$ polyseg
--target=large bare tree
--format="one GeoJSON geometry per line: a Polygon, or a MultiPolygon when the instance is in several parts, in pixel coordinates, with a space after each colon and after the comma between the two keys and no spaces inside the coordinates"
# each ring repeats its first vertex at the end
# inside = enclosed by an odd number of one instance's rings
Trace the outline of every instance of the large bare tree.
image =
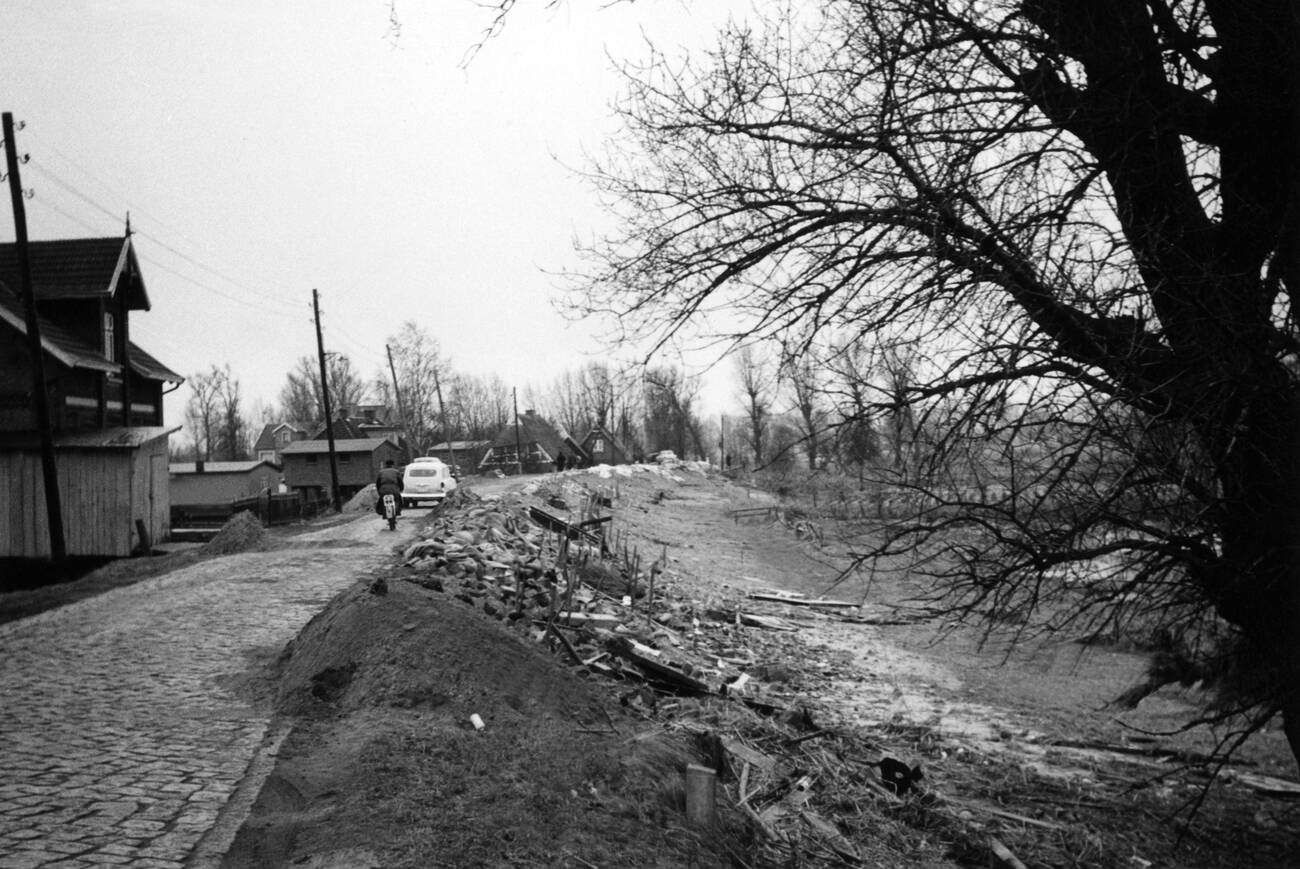
{"type": "Polygon", "coordinates": [[[779,5],[764,25],[731,27],[704,61],[674,62],[654,55],[629,76],[626,147],[603,160],[594,173],[615,204],[624,231],[599,249],[580,309],[613,311],[659,341],[709,311],[729,311],[728,337],[776,335],[786,330],[851,330],[865,339],[885,329],[927,350],[892,404],[912,406],[929,439],[925,463],[937,469],[954,445],[982,437],[1007,446],[1009,493],[998,498],[972,497],[959,479],[931,485],[906,533],[897,530],[876,552],[921,547],[953,602],[973,610],[1031,615],[1051,602],[1055,629],[1066,622],[1156,621],[1174,638],[1148,688],[1177,676],[1215,681],[1232,710],[1248,711],[1247,732],[1280,711],[1294,752],[1300,757],[1300,401],[1293,291],[1300,279],[1300,13],[1294,0],[825,0],[818,11],[779,5]],[[1112,582],[1081,591],[1061,576],[1114,563],[1112,582]]]}
{"type": "MultiPolygon", "coordinates": [[[[300,423],[323,422],[324,406],[321,396],[319,365],[314,357],[304,356],[299,358],[295,366],[286,376],[286,382],[280,391],[279,401],[284,420],[300,423]]],[[[332,353],[326,356],[326,373],[329,386],[331,410],[336,414],[357,406],[365,396],[365,383],[346,354],[332,353]]]]}

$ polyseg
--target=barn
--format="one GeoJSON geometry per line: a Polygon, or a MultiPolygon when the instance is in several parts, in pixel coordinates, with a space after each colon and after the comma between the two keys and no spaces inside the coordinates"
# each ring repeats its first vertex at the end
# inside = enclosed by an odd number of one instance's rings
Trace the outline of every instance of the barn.
{"type": "MultiPolygon", "coordinates": [[[[172,429],[163,428],[163,396],[184,380],[130,339],[130,314],[149,310],[150,302],[129,235],[123,237],[71,239],[28,243],[28,255],[53,440],[67,556],[121,557],[145,550],[167,537],[169,508],[167,439],[172,429]]],[[[0,558],[45,558],[51,555],[32,360],[24,307],[21,302],[17,245],[0,243],[0,558]]]]}

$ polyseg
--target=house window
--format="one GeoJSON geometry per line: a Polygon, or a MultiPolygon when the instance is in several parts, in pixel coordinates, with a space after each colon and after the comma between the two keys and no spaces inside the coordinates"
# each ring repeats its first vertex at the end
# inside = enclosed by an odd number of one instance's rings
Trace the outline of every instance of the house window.
{"type": "Polygon", "coordinates": [[[114,318],[111,312],[104,312],[103,319],[104,355],[110,361],[115,361],[115,323],[114,318]]]}
{"type": "Polygon", "coordinates": [[[603,439],[598,437],[593,440],[592,447],[593,452],[599,453],[604,451],[604,446],[603,439]]]}
{"type": "Polygon", "coordinates": [[[350,463],[352,459],[352,455],[347,453],[339,453],[337,457],[339,464],[350,463]]]}
{"type": "Polygon", "coordinates": [[[306,457],[306,464],[316,464],[318,461],[318,456],[314,454],[308,454],[306,457]]]}

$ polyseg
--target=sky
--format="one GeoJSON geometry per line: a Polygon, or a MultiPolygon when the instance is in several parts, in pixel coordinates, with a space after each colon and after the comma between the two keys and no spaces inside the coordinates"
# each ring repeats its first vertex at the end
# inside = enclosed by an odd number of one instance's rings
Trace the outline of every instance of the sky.
{"type": "MultiPolygon", "coordinates": [[[[476,0],[397,0],[395,29],[387,0],[315,0],[311,2],[128,0],[8,0],[0,108],[25,125],[19,133],[29,237],[35,240],[123,234],[127,212],[152,308],[131,317],[132,340],[184,376],[229,364],[249,406],[274,403],[289,369],[316,350],[311,308],[312,289],[318,289],[326,351],[346,353],[368,379],[385,370],[385,341],[411,319],[437,339],[455,370],[478,375],[499,374],[508,385],[543,387],[564,370],[629,351],[600,345],[600,322],[568,323],[552,307],[561,283],[553,274],[578,265],[572,239],[597,236],[611,228],[581,170],[618,129],[609,107],[622,85],[611,58],[644,56],[647,38],[662,47],[702,48],[734,4],[673,2],[615,4],[570,0],[548,10],[542,2],[520,3],[500,33],[465,61],[492,18],[476,0]]],[[[702,409],[717,413],[732,399],[719,367],[706,380],[702,409]]],[[[166,398],[167,424],[180,426],[189,392],[186,386],[166,398]]],[[[0,239],[14,239],[12,213],[0,208],[0,239]]]]}

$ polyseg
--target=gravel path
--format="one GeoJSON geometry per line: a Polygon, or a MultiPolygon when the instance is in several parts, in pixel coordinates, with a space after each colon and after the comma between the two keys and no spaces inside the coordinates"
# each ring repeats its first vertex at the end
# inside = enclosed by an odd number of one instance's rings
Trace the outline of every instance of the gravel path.
{"type": "Polygon", "coordinates": [[[253,655],[276,652],[337,594],[414,531],[417,512],[410,511],[394,536],[373,514],[293,538],[292,548],[222,557],[0,627],[0,698],[0,868],[129,866],[180,869],[214,823],[267,736],[269,716],[220,686],[221,678],[245,672],[253,655]]]}

